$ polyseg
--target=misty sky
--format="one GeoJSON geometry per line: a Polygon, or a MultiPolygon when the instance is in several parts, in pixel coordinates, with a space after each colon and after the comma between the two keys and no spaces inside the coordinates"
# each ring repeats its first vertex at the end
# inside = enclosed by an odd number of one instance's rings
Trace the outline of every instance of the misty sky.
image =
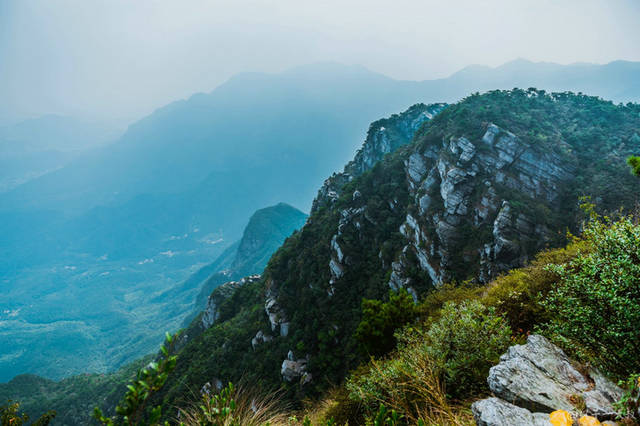
{"type": "Polygon", "coordinates": [[[279,1],[245,0],[222,1],[184,0],[0,0],[0,122],[49,113],[103,119],[134,120],[171,101],[186,97],[195,92],[207,92],[235,73],[242,71],[279,71],[292,66],[319,61],[335,61],[351,64],[359,64],[398,79],[428,79],[446,76],[469,64],[499,65],[520,56],[535,61],[604,63],[618,59],[640,61],[640,0],[395,0],[391,1],[363,0],[283,0],[279,1]]]}

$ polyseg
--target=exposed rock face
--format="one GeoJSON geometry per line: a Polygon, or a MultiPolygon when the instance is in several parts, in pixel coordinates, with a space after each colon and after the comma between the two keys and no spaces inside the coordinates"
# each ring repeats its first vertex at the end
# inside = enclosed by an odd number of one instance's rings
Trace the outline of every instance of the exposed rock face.
{"type": "Polygon", "coordinates": [[[284,381],[291,382],[299,378],[302,385],[309,383],[312,379],[311,374],[307,373],[307,368],[308,358],[295,359],[294,353],[290,350],[288,353],[287,357],[283,362],[281,368],[281,374],[284,381]]]}
{"type": "Polygon", "coordinates": [[[285,312],[277,301],[278,291],[271,281],[266,293],[265,311],[269,319],[272,332],[279,330],[280,336],[287,337],[289,330],[289,322],[285,312]]]}
{"type": "Polygon", "coordinates": [[[393,288],[410,284],[401,272],[407,267],[407,253],[417,260],[417,266],[426,272],[436,286],[453,278],[451,265],[461,260],[455,258],[466,241],[465,229],[473,228],[477,230],[474,240],[484,240],[484,244],[475,252],[464,253],[462,262],[476,264],[478,280],[487,281],[503,271],[522,264],[551,239],[551,233],[544,224],[536,224],[531,212],[515,210],[506,195],[509,191],[526,191],[527,194],[550,203],[558,200],[564,183],[573,177],[573,167],[559,156],[535,149],[522,142],[516,135],[489,122],[480,140],[470,140],[465,137],[453,137],[444,141],[441,148],[432,145],[413,151],[405,162],[407,185],[419,212],[417,216],[408,215],[400,230],[408,242],[392,267],[392,277],[389,284],[393,288]]]}
{"type": "MultiPolygon", "coordinates": [[[[406,189],[409,195],[409,203],[417,208],[409,210],[396,197],[387,201],[391,214],[404,213],[405,220],[398,230],[405,240],[404,246],[390,259],[380,258],[383,267],[389,271],[388,286],[394,290],[405,288],[417,299],[418,292],[454,280],[475,279],[481,282],[487,282],[502,272],[521,265],[558,237],[533,209],[522,207],[532,200],[546,208],[560,203],[574,177],[575,166],[565,157],[530,145],[513,133],[492,123],[485,123],[481,135],[476,137],[454,136],[443,138],[440,144],[433,141],[421,144],[415,143],[402,149],[406,189]]],[[[379,161],[390,148],[400,149],[409,139],[410,130],[418,127],[415,120],[428,121],[433,115],[424,115],[424,110],[438,112],[442,108],[422,105],[413,107],[393,120],[393,125],[401,129],[403,137],[390,138],[390,126],[374,122],[362,149],[342,174],[332,176],[321,189],[314,204],[314,210],[331,204],[339,198],[344,185],[374,165],[373,158],[379,161]]],[[[368,200],[359,189],[353,191],[349,208],[341,208],[337,229],[330,242],[331,256],[328,262],[329,276],[327,294],[333,296],[340,281],[350,268],[349,247],[342,244],[343,234],[355,230],[360,239],[380,224],[373,219],[377,212],[369,209],[368,200]]]]}
{"type": "Polygon", "coordinates": [[[259,330],[251,341],[252,348],[255,350],[257,346],[263,343],[269,342],[269,341],[273,340],[273,337],[269,335],[265,334],[264,334],[262,330],[259,330]]]}
{"type": "MultiPolygon", "coordinates": [[[[408,213],[399,230],[407,243],[385,267],[390,269],[389,287],[395,290],[403,287],[416,296],[416,285],[424,287],[424,278],[416,282],[408,271],[422,270],[433,287],[454,279],[464,279],[472,270],[475,279],[485,283],[501,272],[521,265],[554,238],[553,232],[528,209],[515,208],[519,201],[511,199],[514,192],[523,193],[541,203],[557,203],[573,176],[574,167],[563,157],[530,146],[512,133],[488,122],[481,137],[475,139],[459,136],[443,140],[441,146],[412,144],[404,156],[407,189],[418,211],[408,213]],[[465,247],[470,237],[476,246],[473,250],[465,247]]],[[[390,146],[401,146],[407,138],[390,145],[391,139],[382,137],[379,123],[373,123],[363,148],[342,174],[334,176],[326,181],[315,202],[314,210],[339,197],[343,185],[373,165],[370,160],[381,158],[390,146]]],[[[331,241],[332,255],[328,264],[330,275],[328,294],[333,296],[337,283],[348,269],[349,255],[338,241],[347,227],[354,227],[361,236],[367,226],[377,226],[360,191],[355,190],[351,207],[342,210],[337,230],[331,241]]],[[[406,130],[417,128],[409,124],[418,110],[410,110],[396,117],[394,123],[406,130]]],[[[393,211],[398,204],[397,198],[387,202],[393,211]]],[[[424,121],[431,117],[422,114],[424,121]]],[[[382,126],[385,133],[390,127],[382,126]]],[[[421,106],[422,111],[431,107],[421,106]]]]}
{"type": "Polygon", "coordinates": [[[531,335],[526,344],[513,346],[501,357],[499,364],[491,368],[488,379],[489,388],[497,398],[491,398],[474,403],[472,407],[477,424],[494,426],[518,424],[527,424],[518,422],[521,417],[529,415],[536,416],[535,412],[549,413],[558,410],[564,410],[575,416],[587,414],[603,420],[616,418],[616,414],[612,404],[622,396],[622,391],[598,372],[592,370],[586,375],[579,372],[562,351],[543,337],[538,335],[531,335]],[[580,409],[584,403],[584,414],[580,409]]]}
{"type": "Polygon", "coordinates": [[[226,300],[240,287],[248,283],[251,283],[260,280],[261,275],[253,275],[243,278],[238,281],[231,281],[221,285],[215,289],[209,297],[206,309],[203,311],[200,322],[201,327],[205,330],[211,327],[219,318],[219,306],[226,300]]]}
{"type": "MultiPolygon", "coordinates": [[[[371,168],[387,154],[395,151],[400,147],[409,143],[418,129],[426,122],[430,120],[440,112],[447,105],[442,103],[427,105],[418,103],[402,113],[394,115],[386,119],[379,120],[371,124],[365,141],[362,147],[356,154],[353,160],[346,165],[342,173],[337,173],[326,180],[312,206],[312,213],[324,205],[329,205],[338,198],[342,192],[344,185],[371,168]]],[[[353,194],[354,200],[361,194],[357,192],[353,194]]]]}

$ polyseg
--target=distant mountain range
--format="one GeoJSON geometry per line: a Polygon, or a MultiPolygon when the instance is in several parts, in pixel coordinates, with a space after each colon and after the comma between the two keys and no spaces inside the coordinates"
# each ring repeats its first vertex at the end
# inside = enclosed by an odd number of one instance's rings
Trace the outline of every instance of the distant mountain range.
{"type": "Polygon", "coordinates": [[[5,192],[40,176],[69,164],[72,160],[82,153],[101,145],[114,141],[121,135],[117,128],[101,123],[91,123],[69,117],[48,115],[42,117],[28,120],[11,125],[0,126],[0,193],[5,192]]]}
{"type": "Polygon", "coordinates": [[[417,81],[398,81],[357,66],[323,63],[298,67],[279,74],[246,73],[237,75],[208,94],[197,94],[188,99],[170,104],[132,125],[120,140],[98,153],[86,156],[61,170],[44,176],[13,191],[0,199],[4,208],[27,207],[83,210],[110,202],[122,203],[139,193],[180,192],[202,181],[215,171],[218,180],[228,179],[243,166],[266,172],[285,160],[288,167],[280,173],[261,175],[263,185],[277,186],[285,181],[280,176],[286,172],[297,177],[296,187],[279,189],[287,196],[279,198],[307,208],[319,181],[330,171],[339,169],[357,147],[362,137],[362,129],[375,119],[419,102],[454,102],[471,93],[497,89],[538,87],[549,91],[579,91],[617,102],[640,101],[640,63],[619,61],[604,65],[535,63],[520,59],[498,67],[470,66],[444,79],[417,81]]]}
{"type": "MultiPolygon", "coordinates": [[[[237,75],[208,94],[196,94],[187,100],[171,103],[130,126],[118,140],[65,161],[45,165],[53,170],[0,194],[0,285],[6,297],[0,301],[0,323],[34,330],[19,337],[25,347],[47,335],[52,346],[71,340],[78,342],[75,350],[83,356],[73,362],[78,370],[103,371],[144,353],[128,346],[140,336],[131,336],[110,348],[108,364],[90,363],[96,351],[95,336],[101,333],[119,333],[132,316],[154,316],[156,323],[148,331],[150,340],[139,348],[152,347],[160,338],[161,327],[178,326],[190,310],[186,305],[180,315],[153,311],[153,288],[163,290],[180,284],[201,267],[216,258],[234,241],[239,239],[249,216],[261,207],[283,201],[307,212],[322,181],[352,158],[370,122],[419,102],[453,102],[470,94],[492,89],[535,86],[550,91],[581,91],[619,102],[640,101],[640,63],[618,61],[605,65],[560,65],[517,60],[496,68],[471,66],[443,80],[398,81],[360,67],[328,63],[303,66],[277,74],[247,73],[237,75]],[[88,312],[74,299],[99,294],[114,302],[106,316],[93,315],[97,328],[87,329],[83,322],[88,312]]],[[[0,352],[0,362],[33,371],[33,362],[22,362],[24,355],[14,351],[10,356],[0,352]]],[[[11,367],[6,374],[24,372],[21,368],[11,367]]],[[[55,371],[69,371],[60,365],[55,371]]]]}

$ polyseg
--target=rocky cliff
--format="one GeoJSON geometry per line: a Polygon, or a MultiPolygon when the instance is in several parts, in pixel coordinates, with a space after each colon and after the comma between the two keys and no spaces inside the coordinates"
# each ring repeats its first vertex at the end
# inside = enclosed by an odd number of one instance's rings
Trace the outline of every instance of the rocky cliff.
{"type": "MultiPolygon", "coordinates": [[[[633,206],[638,200],[635,178],[628,173],[623,158],[640,150],[640,108],[636,105],[619,106],[591,97],[566,93],[550,94],[532,89],[494,92],[471,96],[457,104],[448,106],[420,126],[409,144],[407,133],[387,145],[375,142],[382,125],[372,126],[364,147],[343,174],[332,176],[320,191],[312,214],[302,230],[286,240],[270,261],[261,279],[236,289],[225,311],[199,339],[183,351],[169,395],[179,396],[187,384],[201,385],[191,371],[196,367],[210,375],[232,381],[247,375],[258,384],[271,386],[283,383],[291,393],[301,395],[340,381],[348,371],[364,360],[353,333],[361,317],[360,304],[363,297],[381,299],[391,292],[404,287],[418,300],[434,288],[448,282],[484,282],[503,271],[523,264],[542,248],[564,244],[567,230],[577,232],[583,218],[578,207],[580,196],[589,195],[603,211],[633,206]],[[398,148],[390,155],[384,155],[392,146],[398,148]],[[374,164],[364,158],[381,159],[374,164]]],[[[396,117],[400,129],[401,117],[419,117],[426,109],[420,105],[396,117]]]]}
{"type": "Polygon", "coordinates": [[[447,106],[443,103],[427,104],[415,104],[405,111],[377,121],[370,125],[366,138],[362,146],[357,152],[353,160],[345,166],[343,172],[335,173],[325,181],[313,203],[312,212],[317,211],[320,207],[329,205],[340,197],[344,185],[369,170],[386,155],[409,143],[418,129],[426,122],[430,120],[447,106]]]}

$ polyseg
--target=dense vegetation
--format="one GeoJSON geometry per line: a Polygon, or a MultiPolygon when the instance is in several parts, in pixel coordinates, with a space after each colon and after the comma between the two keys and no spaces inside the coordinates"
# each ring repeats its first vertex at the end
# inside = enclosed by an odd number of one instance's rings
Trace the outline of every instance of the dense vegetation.
{"type": "MultiPolygon", "coordinates": [[[[189,392],[216,378],[237,381],[242,378],[267,391],[283,385],[287,396],[296,400],[321,393],[341,382],[348,373],[368,359],[368,353],[379,355],[393,347],[393,336],[385,328],[389,322],[405,323],[409,318],[384,319],[389,310],[374,302],[362,303],[362,299],[388,301],[389,265],[403,245],[403,237],[398,231],[408,211],[414,210],[405,181],[404,161],[410,153],[454,136],[464,135],[471,139],[481,137],[488,121],[509,130],[535,149],[560,155],[574,172],[574,177],[554,206],[505,188],[502,195],[513,201],[514,208],[528,210],[558,234],[552,245],[565,245],[567,228],[577,233],[584,216],[578,208],[578,197],[590,194],[602,211],[613,211],[622,206],[632,207],[639,196],[632,189],[638,184],[623,166],[625,157],[640,150],[640,105],[617,105],[592,97],[567,93],[550,94],[532,89],[494,92],[471,96],[458,104],[450,106],[423,127],[412,144],[379,162],[373,169],[347,184],[342,195],[333,205],[322,207],[313,214],[304,228],[289,238],[270,260],[262,281],[240,289],[223,306],[220,321],[181,351],[174,377],[169,379],[162,397],[167,406],[178,405],[189,392]],[[328,292],[330,251],[329,242],[338,228],[343,212],[365,206],[368,219],[376,226],[345,227],[341,235],[341,249],[350,254],[349,265],[333,295],[328,292]],[[257,330],[271,331],[264,312],[265,290],[271,287],[278,288],[278,301],[291,323],[289,335],[252,348],[250,343],[257,330]],[[280,366],[290,349],[299,358],[311,354],[307,367],[313,376],[313,382],[303,387],[296,383],[281,383],[280,366]],[[382,340],[380,348],[373,349],[365,343],[376,332],[382,340]],[[363,313],[366,317],[376,325],[361,325],[363,313]],[[382,318],[371,318],[370,313],[377,310],[383,314],[382,318]],[[361,197],[351,197],[356,188],[361,197]],[[388,200],[396,200],[396,206],[389,205],[388,200]]],[[[504,284],[488,288],[486,298],[499,314],[505,316],[513,333],[532,330],[551,314],[535,301],[545,293],[544,285],[558,280],[554,272],[535,267],[529,276],[520,271],[499,279],[504,284]]],[[[462,263],[453,265],[459,283],[471,278],[471,284],[451,290],[451,294],[474,293],[474,269],[462,263]]],[[[429,293],[433,288],[426,273],[418,268],[410,272],[425,303],[438,304],[429,293]]],[[[574,242],[565,249],[543,255],[552,258],[574,255],[582,243],[574,242]]],[[[468,241],[473,244],[477,236],[472,229],[468,241]]]]}
{"type": "MultiPolygon", "coordinates": [[[[426,413],[433,417],[433,410],[451,410],[450,404],[442,397],[457,398],[486,393],[486,372],[510,343],[526,332],[518,326],[538,327],[580,361],[603,368],[615,377],[624,377],[638,370],[637,357],[624,357],[633,350],[640,338],[636,320],[629,318],[636,314],[640,277],[639,239],[640,225],[628,216],[614,222],[593,218],[586,228],[582,239],[575,240],[566,248],[542,252],[530,266],[512,271],[476,291],[467,289],[445,289],[432,294],[432,298],[447,300],[441,309],[433,310],[434,304],[426,301],[421,307],[430,315],[440,317],[435,323],[428,317],[404,328],[398,335],[402,342],[391,356],[381,361],[374,360],[366,369],[355,372],[347,384],[353,398],[363,403],[365,413],[374,413],[381,404],[398,408],[406,420],[413,423],[426,413]],[[495,313],[489,327],[481,324],[487,320],[477,316],[473,319],[467,315],[470,306],[495,313]],[[441,362],[442,347],[449,351],[453,348],[463,348],[462,352],[451,357],[452,362],[441,362]],[[621,312],[604,318],[595,315],[616,312],[621,312]],[[460,376],[462,371],[465,378],[454,381],[447,379],[460,376]],[[525,312],[524,317],[512,313],[521,310],[525,312]],[[598,303],[593,303],[593,295],[598,294],[598,303]],[[617,374],[612,370],[611,365],[617,366],[617,374]],[[459,394],[470,390],[470,394],[459,394]]],[[[623,382],[629,391],[622,404],[632,406],[638,403],[636,375],[634,380],[623,382]]],[[[343,409],[352,410],[353,406],[344,405],[343,409]]],[[[622,413],[632,414],[633,410],[627,410],[622,413]]]]}
{"type": "Polygon", "coordinates": [[[57,414],[53,424],[88,424],[93,409],[97,406],[109,413],[113,413],[114,408],[126,391],[126,383],[136,375],[136,371],[150,361],[152,357],[146,357],[109,374],[87,374],[70,377],[59,381],[55,381],[32,375],[19,375],[7,384],[0,384],[0,405],[11,399],[21,402],[20,410],[28,414],[30,418],[34,419],[51,409],[55,410],[57,414]]]}
{"type": "MultiPolygon", "coordinates": [[[[226,381],[250,383],[253,390],[262,393],[279,391],[291,409],[307,411],[315,421],[359,424],[366,421],[383,423],[466,424],[471,420],[464,401],[487,392],[486,373],[505,349],[530,332],[542,331],[581,361],[593,363],[618,379],[637,372],[637,305],[640,268],[638,225],[629,216],[612,223],[593,214],[586,226],[577,204],[580,196],[590,194],[601,212],[633,207],[638,200],[637,179],[624,168],[625,158],[640,151],[640,105],[617,105],[591,97],[567,93],[551,94],[531,89],[476,94],[446,109],[419,131],[411,145],[403,147],[345,186],[339,199],[314,211],[304,228],[294,233],[271,258],[262,280],[240,287],[219,305],[220,316],[214,325],[179,349],[176,366],[163,388],[149,398],[149,406],[161,406],[166,420],[175,418],[180,408],[199,403],[199,392],[226,381]],[[389,292],[390,265],[406,244],[399,229],[408,214],[418,211],[406,182],[408,156],[459,136],[478,141],[489,122],[515,133],[521,142],[537,151],[557,155],[572,176],[554,203],[505,187],[496,188],[516,211],[526,211],[555,234],[548,244],[560,248],[544,250],[524,268],[512,270],[486,284],[477,279],[476,252],[491,230],[465,224],[465,242],[456,248],[454,261],[449,265],[455,281],[437,287],[414,258],[407,262],[415,293],[389,292]],[[314,379],[309,383],[283,381],[279,368],[290,352],[295,359],[308,359],[306,367],[314,379]],[[333,255],[330,241],[339,232],[341,249],[349,255],[348,267],[334,288],[329,265],[333,255]],[[289,325],[287,334],[269,323],[264,301],[274,293],[289,325]],[[251,340],[259,330],[274,338],[254,346],[251,340]],[[320,406],[306,406],[304,400],[324,397],[320,406]],[[366,211],[351,224],[344,220],[356,211],[366,211]],[[593,328],[580,329],[587,318],[593,328]]],[[[538,242],[519,241],[533,251],[538,242]]],[[[216,408],[221,400],[207,401],[216,408]]]]}
{"type": "MultiPolygon", "coordinates": [[[[301,409],[299,418],[286,408],[276,392],[265,398],[255,387],[235,389],[231,384],[217,393],[206,387],[200,391],[201,401],[196,398],[180,408],[176,414],[185,425],[316,425],[368,424],[391,425],[419,424],[424,425],[467,425],[472,423],[467,401],[486,394],[486,378],[488,370],[511,344],[517,343],[533,328],[541,330],[582,363],[596,365],[615,377],[630,377],[621,383],[627,391],[617,406],[629,425],[633,424],[640,398],[638,392],[637,360],[631,354],[640,338],[636,321],[629,317],[637,314],[637,308],[626,309],[637,303],[640,278],[640,225],[635,217],[623,216],[614,220],[592,214],[581,237],[572,239],[568,247],[541,252],[528,267],[514,270],[485,285],[446,286],[433,292],[422,302],[410,308],[414,318],[407,321],[405,313],[397,308],[412,298],[402,291],[378,305],[382,324],[394,323],[397,346],[389,354],[371,359],[352,372],[346,382],[325,394],[321,402],[301,409]],[[586,312],[592,326],[586,326],[575,312],[586,312]],[[593,315],[619,309],[621,314],[604,318],[593,315]],[[582,304],[595,294],[599,303],[582,304]],[[616,373],[610,368],[612,361],[618,369],[616,373]],[[513,315],[516,311],[523,311],[525,316],[513,315]]],[[[163,362],[173,368],[172,357],[163,349],[164,361],[159,361],[160,387],[167,377],[163,362]]],[[[142,386],[139,377],[129,389],[127,399],[137,392],[158,391],[152,386],[142,386]]],[[[158,424],[160,406],[148,416],[149,424],[158,424]]],[[[363,322],[375,322],[373,311],[363,315],[363,322]]],[[[363,311],[373,306],[363,302],[363,311]]],[[[148,424],[146,419],[133,424],[148,424]]]]}
{"type": "Polygon", "coordinates": [[[613,223],[604,223],[594,219],[584,232],[584,238],[592,243],[593,250],[590,254],[580,256],[567,264],[551,265],[547,269],[559,276],[559,283],[548,295],[542,306],[549,312],[550,319],[546,332],[555,337],[566,348],[570,349],[614,376],[622,377],[632,372],[640,372],[640,331],[637,327],[640,323],[640,227],[626,218],[613,223]]]}
{"type": "Polygon", "coordinates": [[[636,175],[636,176],[640,176],[640,157],[636,156],[632,156],[627,159],[627,161],[632,170],[632,173],[636,175]]]}

